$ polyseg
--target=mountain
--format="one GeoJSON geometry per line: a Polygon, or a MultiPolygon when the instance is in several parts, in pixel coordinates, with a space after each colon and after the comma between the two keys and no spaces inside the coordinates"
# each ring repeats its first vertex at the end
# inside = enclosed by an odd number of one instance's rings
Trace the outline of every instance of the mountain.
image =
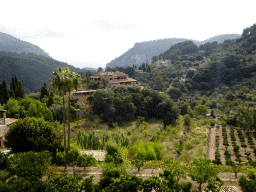
{"type": "Polygon", "coordinates": [[[36,45],[30,43],[25,41],[23,41],[5,33],[0,32],[0,51],[13,52],[20,53],[24,52],[25,53],[33,53],[39,55],[45,56],[50,58],[50,57],[46,52],[36,45]]]}
{"type": "Polygon", "coordinates": [[[51,81],[53,77],[52,72],[57,70],[58,67],[69,67],[71,71],[77,72],[82,70],[71,66],[66,63],[55,60],[41,55],[37,55],[33,53],[23,53],[25,52],[19,54],[10,52],[0,51],[0,83],[4,79],[9,83],[11,82],[11,78],[16,75],[19,81],[21,82],[27,93],[31,91],[35,92],[40,91],[45,81],[48,86],[51,81]]]}
{"type": "Polygon", "coordinates": [[[97,71],[97,68],[85,67],[80,70],[91,71],[97,71]]]}
{"type": "Polygon", "coordinates": [[[27,93],[31,91],[35,92],[40,91],[42,86],[43,86],[44,82],[48,84],[50,83],[53,77],[52,72],[57,70],[58,67],[69,67],[71,71],[77,72],[82,70],[65,63],[52,59],[46,52],[36,45],[30,43],[16,38],[10,35],[0,32],[0,82],[4,79],[9,83],[11,82],[11,78],[16,75],[21,82],[23,86],[27,93]]]}
{"type": "Polygon", "coordinates": [[[122,67],[133,66],[133,64],[137,65],[138,66],[142,64],[143,62],[146,63],[151,63],[151,60],[152,56],[157,55],[165,51],[173,45],[180,42],[186,41],[187,39],[170,38],[168,39],[162,39],[149,41],[137,43],[135,43],[134,47],[130,49],[122,55],[119,57],[113,60],[105,66],[113,68],[117,66],[122,67]]]}
{"type": "Polygon", "coordinates": [[[241,37],[241,35],[237,34],[224,34],[216,36],[215,36],[203,41],[199,41],[199,44],[196,43],[196,41],[194,41],[195,44],[199,46],[199,45],[204,44],[210,42],[215,42],[215,41],[219,43],[217,44],[223,43],[225,40],[230,39],[236,39],[241,37]]]}
{"type": "MultiPolygon", "coordinates": [[[[113,68],[118,67],[122,67],[133,66],[134,64],[138,66],[142,64],[143,63],[148,63],[148,64],[152,62],[152,57],[160,54],[164,52],[172,46],[178,43],[183,42],[188,40],[190,39],[180,38],[165,38],[167,39],[162,39],[143,42],[137,43],[135,43],[134,47],[130,49],[126,52],[106,65],[106,68],[109,67],[113,68]]],[[[205,43],[217,41],[219,43],[225,42],[223,41],[227,39],[233,39],[238,38],[242,35],[236,34],[225,34],[223,35],[218,35],[203,41],[191,40],[192,41],[198,46],[205,43]]]]}

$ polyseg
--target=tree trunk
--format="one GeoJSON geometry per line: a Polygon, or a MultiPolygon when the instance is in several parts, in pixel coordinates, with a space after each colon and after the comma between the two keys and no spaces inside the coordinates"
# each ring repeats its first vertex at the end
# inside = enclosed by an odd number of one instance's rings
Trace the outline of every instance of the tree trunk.
{"type": "Polygon", "coordinates": [[[199,192],[201,192],[202,183],[199,183],[199,188],[198,186],[199,192]]]}
{"type": "Polygon", "coordinates": [[[64,151],[67,152],[66,149],[66,137],[65,124],[66,120],[65,115],[66,117],[65,107],[65,103],[64,92],[64,88],[62,92],[63,100],[63,124],[64,138],[64,151]]]}
{"type": "Polygon", "coordinates": [[[70,91],[69,93],[69,103],[68,116],[68,152],[70,149],[70,91]]]}

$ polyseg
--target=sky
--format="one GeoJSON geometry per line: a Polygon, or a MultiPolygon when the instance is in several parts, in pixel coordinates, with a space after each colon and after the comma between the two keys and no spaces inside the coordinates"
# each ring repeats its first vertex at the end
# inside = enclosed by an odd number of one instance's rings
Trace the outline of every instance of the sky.
{"type": "Polygon", "coordinates": [[[242,1],[234,0],[192,0],[159,0],[155,1],[143,0],[89,0],[45,0],[41,1],[29,0],[8,0],[1,2],[0,21],[0,31],[11,35],[22,40],[35,44],[48,53],[52,58],[75,66],[80,68],[87,67],[97,68],[106,66],[106,64],[118,57],[133,47],[136,42],[140,42],[166,38],[184,38],[198,40],[204,40],[221,34],[242,33],[244,29],[256,23],[255,16],[255,0],[246,0],[242,1]]]}

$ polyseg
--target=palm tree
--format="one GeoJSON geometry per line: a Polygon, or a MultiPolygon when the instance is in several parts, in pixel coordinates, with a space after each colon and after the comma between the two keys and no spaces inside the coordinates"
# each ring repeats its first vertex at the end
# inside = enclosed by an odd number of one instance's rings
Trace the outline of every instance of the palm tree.
{"type": "Polygon", "coordinates": [[[52,79],[53,87],[58,89],[62,94],[63,100],[63,121],[64,139],[64,151],[67,152],[66,147],[66,134],[65,125],[66,119],[65,102],[65,92],[67,89],[67,83],[68,85],[67,79],[67,75],[70,71],[68,67],[65,67],[64,70],[60,67],[58,69],[58,73],[54,71],[52,74],[53,74],[54,78],[52,79]]]}
{"type": "Polygon", "coordinates": [[[76,88],[76,91],[79,86],[81,82],[81,76],[78,74],[74,72],[70,72],[70,70],[67,74],[67,90],[69,93],[69,102],[68,119],[68,151],[70,148],[70,98],[71,92],[72,92],[74,88],[75,90],[76,88]]]}

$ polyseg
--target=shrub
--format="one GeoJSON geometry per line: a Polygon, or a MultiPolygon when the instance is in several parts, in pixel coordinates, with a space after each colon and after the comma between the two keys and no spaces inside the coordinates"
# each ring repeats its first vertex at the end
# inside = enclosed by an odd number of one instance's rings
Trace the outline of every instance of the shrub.
{"type": "Polygon", "coordinates": [[[38,152],[34,152],[30,151],[32,152],[21,153],[17,153],[11,160],[10,170],[14,172],[18,177],[30,177],[32,176],[37,178],[41,178],[47,168],[51,163],[52,158],[50,153],[47,151],[36,153],[38,152]]]}
{"type": "Polygon", "coordinates": [[[87,155],[85,154],[81,155],[79,155],[77,159],[76,164],[80,167],[85,167],[86,165],[86,159],[87,155]]]}
{"type": "Polygon", "coordinates": [[[91,166],[97,166],[98,162],[97,161],[93,156],[92,154],[91,154],[87,156],[86,159],[86,166],[90,167],[91,166]]]}
{"type": "Polygon", "coordinates": [[[5,137],[6,138],[5,143],[4,141],[6,147],[11,148],[12,148],[12,151],[17,152],[35,151],[40,152],[46,150],[51,151],[49,152],[55,153],[57,148],[61,148],[61,135],[56,133],[55,130],[51,124],[40,118],[38,119],[34,118],[27,117],[29,118],[21,119],[11,126],[5,137]]]}
{"type": "Polygon", "coordinates": [[[88,191],[93,192],[95,191],[95,185],[93,181],[93,177],[95,176],[89,176],[91,177],[84,179],[80,184],[79,182],[80,188],[80,190],[88,191]]]}
{"type": "Polygon", "coordinates": [[[183,182],[182,185],[182,192],[190,192],[192,188],[192,182],[183,182]]]}
{"type": "Polygon", "coordinates": [[[132,154],[135,159],[135,157],[141,160],[161,160],[163,156],[162,151],[162,146],[160,142],[146,142],[148,141],[139,140],[134,146],[132,150],[132,154]]]}
{"type": "Polygon", "coordinates": [[[65,164],[72,165],[70,164],[76,163],[77,160],[80,155],[80,152],[74,149],[70,149],[67,153],[63,152],[57,152],[56,157],[56,162],[57,166],[61,166],[65,164]]]}
{"type": "Polygon", "coordinates": [[[239,150],[240,147],[236,145],[235,144],[233,151],[234,149],[234,152],[240,151],[239,150]]]}
{"type": "Polygon", "coordinates": [[[4,181],[9,178],[12,174],[10,171],[6,170],[0,170],[0,181],[4,181]]]}
{"type": "Polygon", "coordinates": [[[190,115],[189,114],[185,114],[184,117],[184,125],[189,126],[190,126],[192,121],[190,115]]]}
{"type": "Polygon", "coordinates": [[[123,163],[123,159],[121,155],[117,144],[113,143],[109,143],[106,147],[107,154],[106,155],[104,161],[109,163],[111,162],[117,164],[121,164],[123,163]]]}
{"type": "Polygon", "coordinates": [[[238,183],[239,186],[241,186],[243,192],[249,192],[253,190],[254,189],[256,188],[253,186],[256,186],[256,179],[255,181],[256,176],[255,169],[250,169],[247,171],[247,175],[246,176],[242,175],[239,180],[238,183]],[[248,176],[248,180],[247,178],[248,176]]]}
{"type": "Polygon", "coordinates": [[[77,159],[80,154],[80,152],[74,149],[70,149],[66,154],[66,160],[68,164],[74,163],[77,159]]]}
{"type": "Polygon", "coordinates": [[[244,143],[242,143],[241,146],[242,147],[246,148],[248,146],[244,143]]]}
{"type": "Polygon", "coordinates": [[[248,158],[249,157],[251,153],[249,152],[245,152],[245,154],[248,158]]]}
{"type": "Polygon", "coordinates": [[[57,152],[56,157],[56,165],[59,166],[63,166],[64,162],[66,161],[65,157],[65,153],[63,152],[57,152]]]}
{"type": "Polygon", "coordinates": [[[4,169],[7,168],[10,162],[9,157],[8,159],[8,154],[6,154],[0,153],[0,169],[4,169]]]}

